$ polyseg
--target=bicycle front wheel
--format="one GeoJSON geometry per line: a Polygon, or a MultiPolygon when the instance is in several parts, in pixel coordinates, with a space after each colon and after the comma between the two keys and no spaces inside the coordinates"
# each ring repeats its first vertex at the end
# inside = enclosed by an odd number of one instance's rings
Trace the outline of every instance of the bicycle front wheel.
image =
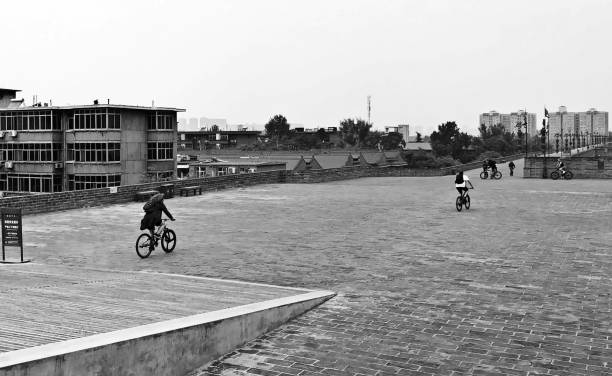
{"type": "Polygon", "coordinates": [[[465,205],[466,210],[469,210],[470,208],[470,196],[466,194],[465,201],[464,205],[465,205]]]}
{"type": "Polygon", "coordinates": [[[456,200],[456,208],[458,212],[459,210],[459,213],[462,209],[462,197],[460,196],[458,196],[456,200]]]}
{"type": "Polygon", "coordinates": [[[571,180],[573,177],[573,173],[570,171],[566,171],[565,175],[564,176],[565,179],[567,180],[571,180]]]}
{"type": "Polygon", "coordinates": [[[496,171],[493,177],[494,177],[494,179],[498,180],[502,178],[502,173],[500,171],[496,171]]]}
{"type": "Polygon", "coordinates": [[[486,171],[482,171],[480,174],[480,178],[483,179],[487,179],[488,177],[488,173],[486,171]]]}
{"type": "Polygon", "coordinates": [[[138,238],[136,244],[136,252],[140,258],[146,258],[150,255],[151,251],[150,248],[151,242],[151,238],[149,234],[142,233],[138,238]]]}
{"type": "Polygon", "coordinates": [[[161,245],[163,250],[167,253],[169,253],[173,251],[176,245],[176,235],[174,231],[170,229],[167,229],[162,236],[161,241],[161,245]]]}
{"type": "Polygon", "coordinates": [[[556,180],[558,179],[560,175],[558,171],[553,171],[550,176],[551,176],[551,179],[556,180]]]}

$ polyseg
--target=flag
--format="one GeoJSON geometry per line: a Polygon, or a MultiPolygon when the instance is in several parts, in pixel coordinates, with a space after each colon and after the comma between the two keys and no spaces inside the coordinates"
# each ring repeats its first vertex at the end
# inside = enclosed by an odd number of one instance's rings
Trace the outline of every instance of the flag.
{"type": "Polygon", "coordinates": [[[548,118],[549,116],[548,110],[547,110],[545,106],[544,111],[544,116],[548,118]]]}

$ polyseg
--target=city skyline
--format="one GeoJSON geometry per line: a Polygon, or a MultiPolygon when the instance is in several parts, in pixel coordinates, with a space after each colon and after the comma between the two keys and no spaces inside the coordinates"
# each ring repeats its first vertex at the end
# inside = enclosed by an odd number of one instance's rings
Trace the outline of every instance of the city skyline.
{"type": "Polygon", "coordinates": [[[27,104],[36,94],[40,101],[61,105],[91,103],[95,98],[103,102],[179,107],[187,109],[186,117],[221,116],[236,124],[265,124],[274,114],[282,114],[292,123],[302,124],[306,127],[335,126],[344,118],[368,118],[367,96],[372,97],[372,122],[376,130],[407,122],[416,133],[429,134],[445,121],[456,121],[462,131],[477,135],[479,123],[475,115],[492,108],[524,109],[541,117],[545,108],[610,108],[612,75],[607,66],[608,51],[599,48],[612,43],[612,26],[608,21],[612,3],[601,0],[573,1],[460,1],[439,0],[426,2],[318,1],[289,3],[275,0],[210,2],[185,1],[121,2],[113,0],[95,10],[95,18],[89,5],[67,0],[50,3],[37,0],[27,4],[10,2],[1,6],[10,15],[1,26],[7,36],[4,49],[19,59],[2,59],[0,69],[11,74],[2,77],[0,87],[21,89],[27,104]],[[137,28],[132,27],[134,18],[148,20],[137,28]]]}

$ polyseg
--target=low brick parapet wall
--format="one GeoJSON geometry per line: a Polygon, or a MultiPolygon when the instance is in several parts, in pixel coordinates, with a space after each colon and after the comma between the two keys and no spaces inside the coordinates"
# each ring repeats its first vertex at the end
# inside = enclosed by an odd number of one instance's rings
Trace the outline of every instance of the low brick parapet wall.
{"type": "Polygon", "coordinates": [[[364,167],[359,167],[347,167],[330,169],[301,171],[288,173],[286,180],[287,183],[316,183],[369,177],[418,176],[440,176],[444,174],[438,169],[412,169],[405,166],[364,167]]]}
{"type": "Polygon", "coordinates": [[[110,193],[110,188],[102,188],[30,195],[13,197],[5,197],[0,200],[0,207],[21,207],[24,214],[30,214],[80,208],[94,206],[101,206],[134,201],[137,192],[152,190],[159,190],[161,185],[171,183],[175,185],[175,190],[185,186],[201,185],[204,191],[247,186],[252,185],[284,182],[286,173],[284,170],[246,174],[241,174],[189,179],[121,186],[117,187],[117,193],[110,193]]]}
{"type": "MultiPolygon", "coordinates": [[[[567,157],[563,158],[566,168],[572,172],[574,178],[583,179],[612,179],[612,157],[603,156],[597,157],[590,157],[577,156],[573,157],[567,157]]],[[[556,169],[558,157],[526,157],[523,173],[525,178],[544,178],[545,173],[544,169],[546,169],[546,178],[550,178],[550,173],[556,169]]]]}
{"type": "Polygon", "coordinates": [[[122,186],[116,187],[116,193],[111,193],[111,188],[103,188],[40,194],[29,194],[21,196],[11,196],[0,199],[0,207],[14,208],[19,207],[23,209],[23,214],[31,214],[73,209],[86,207],[110,205],[134,201],[137,193],[142,191],[159,190],[162,184],[174,183],[176,193],[180,187],[195,186],[202,186],[203,191],[208,191],[262,184],[289,183],[316,183],[369,177],[432,176],[440,176],[445,174],[439,169],[412,169],[405,166],[390,166],[380,167],[370,166],[368,167],[350,167],[296,172],[281,170],[243,174],[236,174],[213,177],[208,177],[122,186]]]}

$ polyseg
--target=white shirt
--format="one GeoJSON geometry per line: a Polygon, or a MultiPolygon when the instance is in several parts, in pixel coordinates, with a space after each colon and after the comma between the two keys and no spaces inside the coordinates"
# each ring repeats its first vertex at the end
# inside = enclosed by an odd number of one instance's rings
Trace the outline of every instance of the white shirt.
{"type": "Polygon", "coordinates": [[[460,184],[456,183],[455,186],[458,187],[466,187],[466,182],[470,180],[469,179],[468,176],[464,174],[463,177],[464,182],[462,183],[458,183],[460,184]]]}

